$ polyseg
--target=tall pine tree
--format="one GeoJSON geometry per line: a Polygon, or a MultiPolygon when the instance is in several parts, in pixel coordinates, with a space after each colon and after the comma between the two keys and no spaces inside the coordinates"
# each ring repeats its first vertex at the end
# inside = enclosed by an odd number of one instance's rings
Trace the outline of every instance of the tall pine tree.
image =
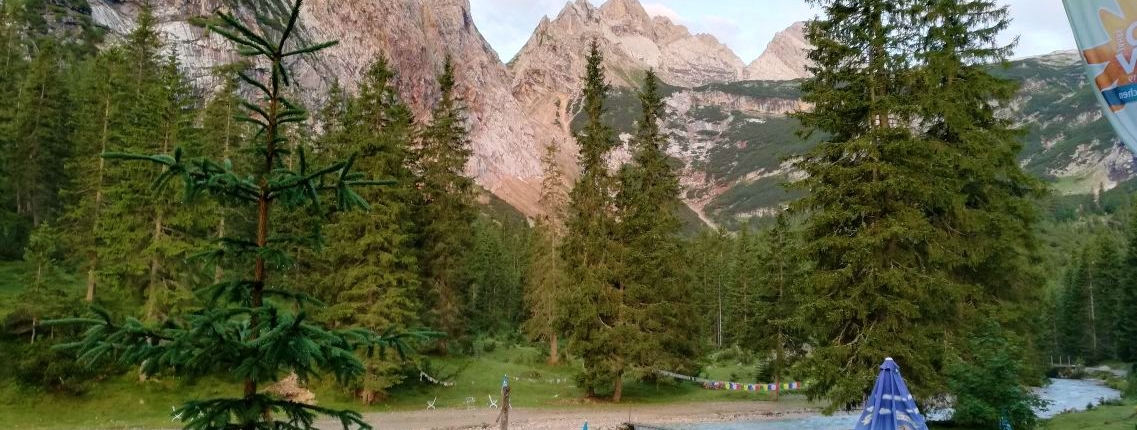
{"type": "MultiPolygon", "coordinates": [[[[681,223],[677,214],[681,206],[679,181],[666,153],[667,139],[662,133],[659,125],[666,109],[658,89],[658,79],[653,71],[647,71],[639,96],[641,109],[632,143],[634,147],[632,162],[620,171],[619,188],[615,201],[619,222],[617,234],[621,245],[620,283],[614,297],[617,302],[617,319],[613,327],[621,348],[626,349],[626,369],[649,373],[652,369],[668,369],[679,372],[695,372],[695,360],[702,352],[697,322],[695,304],[687,299],[681,264],[681,223]]],[[[622,386],[618,373],[613,399],[619,402],[622,386]]]]}
{"type": "Polygon", "coordinates": [[[966,290],[965,302],[974,304],[964,315],[969,323],[980,323],[991,317],[1017,334],[1010,342],[1027,342],[1034,327],[1034,306],[1041,297],[1042,278],[1037,268],[1040,264],[1033,225],[1036,219],[1034,199],[1042,194],[1044,186],[1020,167],[1021,130],[996,113],[1016,95],[1017,83],[994,75],[991,66],[1005,64],[1014,46],[1000,43],[998,36],[1010,24],[1009,9],[991,0],[935,0],[923,4],[920,11],[922,40],[915,57],[921,66],[917,72],[915,94],[919,95],[921,124],[930,157],[940,156],[939,163],[953,175],[941,179],[942,194],[951,200],[937,202],[928,215],[939,229],[951,232],[948,245],[934,257],[953,270],[953,276],[966,290]]]}
{"type": "Polygon", "coordinates": [[[540,203],[543,212],[534,225],[532,249],[524,295],[526,307],[529,315],[522,328],[531,339],[549,341],[548,363],[554,365],[558,363],[560,354],[558,332],[555,322],[558,314],[558,301],[563,289],[567,287],[564,264],[559,247],[564,235],[564,223],[566,199],[564,178],[557,160],[558,148],[554,141],[545,146],[545,152],[542,158],[543,172],[540,203]]]}
{"type": "Polygon", "coordinates": [[[464,176],[464,169],[472,152],[468,138],[463,103],[457,91],[453,64],[448,56],[438,80],[441,93],[439,100],[432,111],[431,119],[421,132],[420,143],[413,154],[422,202],[418,217],[421,230],[422,267],[428,302],[433,305],[431,319],[439,329],[457,339],[466,335],[466,322],[469,316],[467,282],[465,278],[463,257],[471,249],[470,229],[476,217],[473,181],[464,176]]]}
{"type": "MultiPolygon", "coordinates": [[[[396,184],[382,188],[374,187],[361,190],[360,195],[373,203],[369,212],[337,212],[326,229],[327,251],[317,256],[325,270],[318,272],[322,279],[320,291],[326,302],[332,304],[324,314],[337,325],[358,326],[373,330],[407,330],[418,326],[420,309],[416,296],[419,286],[419,270],[413,247],[415,237],[412,216],[415,194],[413,177],[409,169],[408,157],[414,129],[410,110],[400,101],[394,85],[394,75],[381,55],[368,68],[359,85],[358,94],[350,99],[342,116],[343,124],[325,132],[342,135],[326,149],[340,157],[355,157],[355,167],[375,175],[396,180],[396,184]]],[[[389,388],[402,381],[405,370],[390,356],[377,356],[365,361],[367,371],[356,387],[356,395],[365,403],[374,402],[389,388]]]]}
{"type": "Polygon", "coordinates": [[[802,305],[802,319],[811,322],[809,334],[817,345],[801,363],[801,371],[817,380],[806,389],[810,398],[829,398],[831,411],[847,402],[859,402],[870,390],[881,360],[892,356],[905,369],[905,377],[916,396],[925,398],[947,390],[941,367],[947,347],[941,339],[952,334],[963,291],[938,255],[951,243],[951,233],[940,227],[929,212],[942,209],[956,197],[955,190],[940,187],[956,174],[936,158],[936,151],[909,126],[918,119],[919,107],[912,93],[913,60],[919,35],[911,24],[919,10],[918,1],[852,0],[816,1],[825,16],[807,24],[806,34],[815,49],[810,53],[812,77],[802,82],[803,100],[814,105],[813,110],[796,115],[809,131],[826,133],[824,139],[795,165],[808,176],[797,184],[811,192],[798,203],[797,211],[810,215],[804,227],[805,254],[813,267],[804,293],[814,298],[802,305]]]}
{"type": "Polygon", "coordinates": [[[561,297],[559,324],[568,337],[568,346],[573,354],[582,358],[584,368],[577,378],[578,385],[586,390],[588,396],[595,396],[599,387],[613,387],[626,365],[619,353],[621,346],[611,327],[619,317],[616,296],[620,289],[617,276],[618,250],[615,240],[616,228],[613,197],[614,182],[607,168],[607,154],[616,146],[612,129],[603,123],[604,103],[610,87],[605,81],[602,58],[597,42],[593,41],[588,55],[583,93],[583,111],[587,122],[575,135],[579,148],[580,175],[570,192],[565,237],[561,249],[571,287],[561,297]]]}

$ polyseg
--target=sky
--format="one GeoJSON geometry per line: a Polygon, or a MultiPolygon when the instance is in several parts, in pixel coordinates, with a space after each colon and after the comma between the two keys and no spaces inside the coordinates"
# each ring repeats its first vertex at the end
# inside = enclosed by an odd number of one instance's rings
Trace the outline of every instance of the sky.
{"type": "MultiPolygon", "coordinates": [[[[747,64],[758,57],[775,34],[797,21],[804,21],[816,15],[817,11],[802,0],[640,0],[649,14],[666,16],[674,22],[687,26],[693,33],[710,33],[730,47],[747,64]]],[[[521,48],[529,38],[542,16],[555,17],[565,5],[566,0],[471,0],[471,11],[475,24],[503,61],[509,61],[521,48]]],[[[1060,0],[997,0],[1001,4],[1009,5],[1013,22],[1002,37],[1007,41],[1019,36],[1019,45],[1015,52],[1015,58],[1045,54],[1058,50],[1075,49],[1075,43],[1060,0]]],[[[595,5],[601,4],[606,0],[588,0],[595,5]]]]}

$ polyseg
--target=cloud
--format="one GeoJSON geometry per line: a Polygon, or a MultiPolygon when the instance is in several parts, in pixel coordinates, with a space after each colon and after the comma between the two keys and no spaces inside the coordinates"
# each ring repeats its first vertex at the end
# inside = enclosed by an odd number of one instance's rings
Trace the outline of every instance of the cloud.
{"type": "Polygon", "coordinates": [[[1076,45],[1062,3],[1057,1],[1019,0],[1004,0],[999,2],[1009,6],[1012,22],[999,38],[1004,44],[1019,36],[1019,44],[1015,50],[1015,57],[1031,56],[1043,54],[1058,50],[1074,49],[1076,45]]]}
{"type": "Polygon", "coordinates": [[[660,16],[670,19],[672,22],[677,24],[685,20],[674,10],[664,5],[657,3],[647,3],[642,5],[646,12],[653,17],[660,16]]]}

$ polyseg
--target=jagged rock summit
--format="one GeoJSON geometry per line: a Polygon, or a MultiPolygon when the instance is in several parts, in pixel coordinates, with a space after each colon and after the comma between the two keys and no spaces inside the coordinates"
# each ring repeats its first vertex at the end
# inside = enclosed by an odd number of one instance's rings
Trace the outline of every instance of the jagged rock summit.
{"type": "Polygon", "coordinates": [[[589,44],[593,40],[598,42],[603,53],[610,83],[621,86],[635,86],[641,71],[655,69],[663,81],[672,85],[690,87],[715,82],[735,81],[741,77],[744,64],[731,50],[712,36],[703,34],[692,35],[685,26],[678,25],[663,17],[651,17],[637,0],[609,0],[597,8],[585,0],[568,2],[554,19],[543,18],[529,40],[509,64],[513,77],[513,92],[525,103],[552,92],[567,93],[577,91],[589,44]]]}
{"type": "Polygon", "coordinates": [[[767,46],[764,52],[746,67],[744,75],[745,80],[791,80],[805,78],[809,76],[807,69],[809,62],[806,52],[812,48],[805,38],[805,22],[796,22],[788,28],[777,33],[767,46]]]}
{"type": "MultiPolygon", "coordinates": [[[[574,175],[576,147],[570,130],[589,43],[596,39],[605,55],[610,84],[635,88],[645,69],[655,69],[663,81],[671,85],[690,88],[712,83],[734,82],[748,77],[747,68],[734,52],[711,35],[695,34],[667,18],[650,15],[637,0],[610,0],[597,7],[584,0],[570,1],[556,17],[542,19],[526,45],[508,65],[503,64],[475,26],[469,0],[375,0],[367,1],[305,0],[300,30],[305,41],[339,40],[340,44],[296,66],[296,77],[303,91],[300,95],[310,106],[318,107],[333,80],[353,90],[359,75],[378,54],[386,56],[398,74],[396,80],[401,94],[423,120],[437,98],[436,76],[447,54],[460,66],[456,72],[460,91],[467,104],[473,155],[466,171],[476,182],[527,215],[537,215],[541,172],[540,156],[544,145],[553,142],[562,147],[560,162],[570,180],[574,175]]],[[[212,67],[236,60],[228,43],[193,22],[221,7],[249,20],[258,13],[272,13],[271,2],[260,0],[150,0],[161,33],[195,82],[204,89],[216,85],[212,67]]],[[[134,28],[139,5],[115,0],[90,0],[93,20],[109,29],[111,34],[124,35],[134,28]]],[[[773,55],[793,71],[793,45],[774,41],[763,58],[773,55]]],[[[791,29],[779,35],[790,42],[800,39],[800,30],[791,29]]]]}

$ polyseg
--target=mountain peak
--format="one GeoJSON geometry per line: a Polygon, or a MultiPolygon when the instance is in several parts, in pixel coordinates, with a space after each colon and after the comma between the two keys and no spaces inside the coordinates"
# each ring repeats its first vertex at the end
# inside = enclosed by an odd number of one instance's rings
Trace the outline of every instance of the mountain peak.
{"type": "Polygon", "coordinates": [[[745,64],[728,48],[710,35],[691,35],[687,28],[662,17],[652,17],[638,0],[608,0],[599,7],[594,7],[583,0],[567,3],[557,18],[547,24],[541,23],[535,33],[520,51],[511,66],[515,81],[515,93],[519,92],[517,85],[530,83],[540,75],[542,80],[557,82],[557,92],[571,93],[578,81],[574,78],[583,69],[584,55],[591,40],[599,40],[612,84],[622,86],[637,86],[639,72],[649,69],[656,69],[662,81],[672,85],[692,87],[714,82],[734,81],[740,78],[745,64]],[[548,78],[563,73],[571,77],[566,80],[548,78]]]}
{"type": "Polygon", "coordinates": [[[807,57],[807,53],[811,46],[805,38],[805,22],[796,22],[784,30],[777,32],[764,51],[759,57],[746,67],[745,78],[749,80],[789,80],[805,78],[809,76],[807,69],[810,63],[807,57]]]}
{"type": "Polygon", "coordinates": [[[624,19],[631,19],[639,21],[650,21],[651,17],[647,13],[643,6],[636,0],[609,0],[599,7],[599,11],[605,18],[617,20],[624,19]]]}

